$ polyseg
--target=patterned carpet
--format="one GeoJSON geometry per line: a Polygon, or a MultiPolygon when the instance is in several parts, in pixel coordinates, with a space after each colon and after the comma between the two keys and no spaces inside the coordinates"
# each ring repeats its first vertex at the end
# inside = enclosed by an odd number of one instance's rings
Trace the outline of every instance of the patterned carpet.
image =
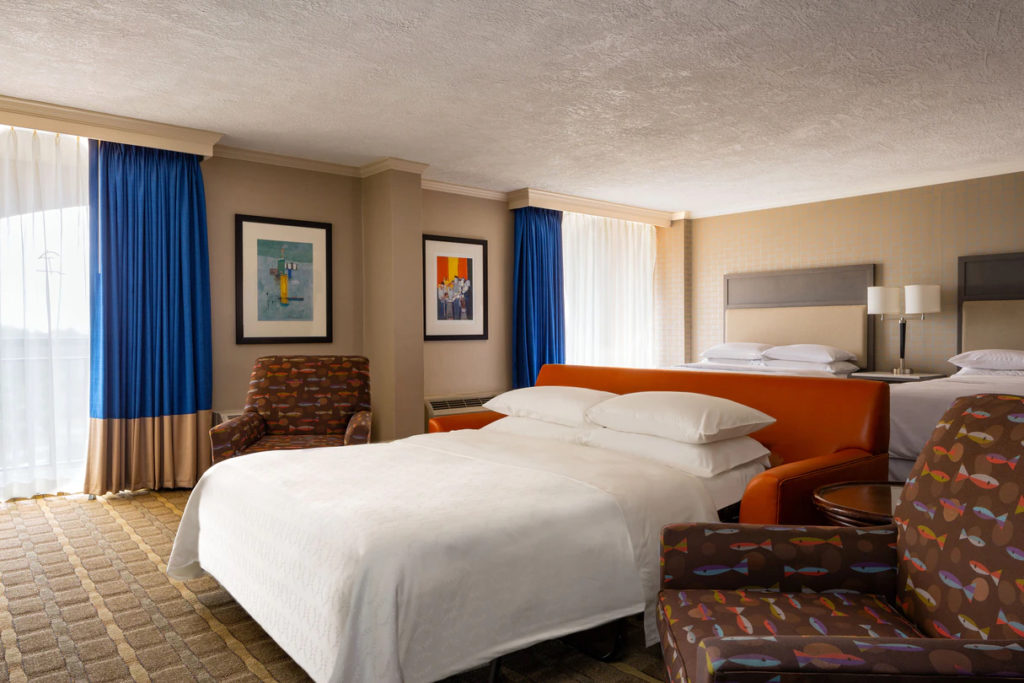
{"type": "MultiPolygon", "coordinates": [[[[0,503],[0,638],[4,654],[0,664],[0,680],[54,682],[71,680],[106,681],[305,681],[309,678],[211,577],[184,582],[170,581],[163,571],[189,491],[168,491],[103,497],[92,501],[83,496],[55,497],[0,503]]],[[[543,643],[503,659],[503,681],[627,682],[664,680],[659,648],[643,648],[639,620],[630,621],[627,653],[617,663],[602,663],[557,640],[543,643]]],[[[478,683],[488,679],[485,668],[451,678],[450,683],[478,683]]]]}

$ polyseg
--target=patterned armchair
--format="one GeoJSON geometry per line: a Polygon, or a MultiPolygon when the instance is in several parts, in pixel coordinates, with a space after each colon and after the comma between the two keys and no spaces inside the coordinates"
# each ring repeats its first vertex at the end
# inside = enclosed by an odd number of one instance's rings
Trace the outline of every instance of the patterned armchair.
{"type": "Polygon", "coordinates": [[[671,681],[820,681],[870,676],[893,681],[1024,680],[1024,452],[1024,397],[981,395],[959,398],[942,419],[912,470],[891,526],[861,528],[694,524],[666,526],[662,541],[662,590],[659,595],[658,620],[666,666],[671,681]]]}
{"type": "Polygon", "coordinates": [[[260,451],[360,444],[369,442],[371,425],[369,370],[368,359],[358,356],[269,356],[256,359],[252,373],[243,415],[212,428],[210,434],[214,463],[239,455],[260,451]]]}

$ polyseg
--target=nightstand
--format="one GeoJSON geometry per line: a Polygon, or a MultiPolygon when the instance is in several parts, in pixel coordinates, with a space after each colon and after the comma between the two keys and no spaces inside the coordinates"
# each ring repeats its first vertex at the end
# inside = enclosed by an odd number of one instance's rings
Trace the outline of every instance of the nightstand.
{"type": "Polygon", "coordinates": [[[894,383],[917,382],[942,378],[947,376],[941,373],[918,373],[897,375],[890,372],[878,371],[863,371],[850,374],[849,378],[879,381],[890,383],[894,383]]]}
{"type": "Polygon", "coordinates": [[[860,482],[846,482],[822,486],[816,489],[813,494],[814,504],[833,522],[841,526],[868,526],[888,524],[892,522],[892,514],[899,501],[905,482],[860,482]]]}

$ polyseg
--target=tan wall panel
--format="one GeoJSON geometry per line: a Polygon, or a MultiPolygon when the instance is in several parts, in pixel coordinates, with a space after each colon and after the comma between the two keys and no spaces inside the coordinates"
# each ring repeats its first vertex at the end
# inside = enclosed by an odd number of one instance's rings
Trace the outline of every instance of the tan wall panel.
{"type": "MultiPolygon", "coordinates": [[[[951,372],[955,368],[944,361],[956,352],[956,288],[958,255],[1024,251],[1024,172],[912,189],[731,215],[693,219],[693,246],[689,258],[692,267],[693,335],[690,356],[722,340],[723,274],[877,262],[876,284],[890,286],[913,284],[941,284],[943,312],[908,321],[907,365],[917,370],[951,372]]],[[[895,322],[887,320],[876,325],[876,368],[894,368],[898,354],[898,332],[895,322]]]]}
{"type": "Polygon", "coordinates": [[[484,239],[488,243],[488,340],[430,341],[424,343],[424,390],[427,397],[505,391],[512,386],[512,300],[513,224],[512,213],[505,202],[432,191],[423,191],[423,233],[428,234],[484,239]]]}
{"type": "Polygon", "coordinates": [[[687,362],[686,351],[690,343],[689,306],[687,301],[689,266],[686,256],[691,229],[689,220],[672,221],[671,227],[656,229],[657,253],[655,269],[655,288],[656,318],[658,341],[658,361],[660,366],[678,365],[687,362]]]}
{"type": "Polygon", "coordinates": [[[362,354],[362,281],[359,180],[343,176],[215,157],[202,162],[207,205],[210,255],[213,367],[213,410],[240,408],[243,404],[254,359],[260,356],[287,353],[320,354],[362,354]],[[235,344],[235,213],[282,218],[330,222],[332,227],[333,294],[333,344],[235,344]]]}

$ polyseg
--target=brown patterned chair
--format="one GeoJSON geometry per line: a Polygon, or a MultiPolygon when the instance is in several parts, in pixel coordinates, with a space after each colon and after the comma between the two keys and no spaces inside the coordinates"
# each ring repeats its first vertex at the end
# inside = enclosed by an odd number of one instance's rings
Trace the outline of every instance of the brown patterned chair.
{"type": "Polygon", "coordinates": [[[1024,680],[1024,461],[1024,397],[980,394],[958,399],[944,416],[914,466],[890,526],[860,528],[691,524],[666,526],[662,541],[662,590],[659,595],[658,619],[665,662],[671,681],[824,681],[879,677],[891,681],[1024,680]]]}
{"type": "Polygon", "coordinates": [[[369,367],[367,358],[359,356],[269,356],[258,358],[254,364],[243,414],[211,429],[210,434],[214,462],[258,451],[351,445],[369,442],[371,426],[369,367]]]}

